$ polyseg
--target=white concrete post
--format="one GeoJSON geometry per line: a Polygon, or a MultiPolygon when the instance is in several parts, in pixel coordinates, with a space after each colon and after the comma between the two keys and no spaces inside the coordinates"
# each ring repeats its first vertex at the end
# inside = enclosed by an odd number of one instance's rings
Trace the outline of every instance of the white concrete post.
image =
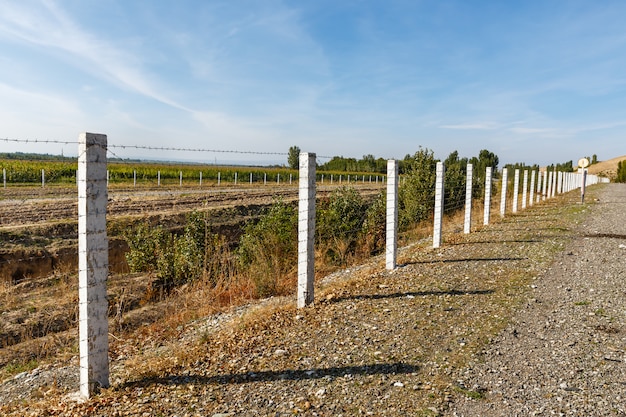
{"type": "Polygon", "coordinates": [[[321,179],[321,184],[324,184],[324,174],[322,174],[321,179]]]}
{"type": "Polygon", "coordinates": [[[157,185],[160,186],[161,184],[161,180],[160,169],[157,173],[157,185]]]}
{"type": "Polygon", "coordinates": [[[552,173],[552,177],[551,196],[552,198],[555,197],[556,193],[557,179],[557,174],[556,167],[555,169],[552,173]]]}
{"type": "Polygon", "coordinates": [[[203,177],[202,179],[203,175],[201,170],[199,173],[199,186],[202,186],[202,181],[203,177]]]}
{"type": "Polygon", "coordinates": [[[292,175],[290,172],[289,177],[289,183],[291,186],[292,182],[292,175]]]}
{"type": "Polygon", "coordinates": [[[519,183],[520,177],[520,171],[519,169],[515,169],[514,176],[514,184],[513,203],[512,212],[517,214],[518,206],[519,183]]]}
{"type": "Polygon", "coordinates": [[[238,174],[236,171],[234,174],[234,184],[237,185],[238,178],[238,174]]]}
{"type": "Polygon", "coordinates": [[[529,205],[532,206],[533,206],[534,201],[535,185],[536,176],[536,172],[534,170],[532,171],[531,172],[530,186],[529,205]]]}
{"type": "Polygon", "coordinates": [[[486,167],[485,186],[484,209],[484,220],[483,224],[488,226],[490,218],[491,199],[492,177],[492,167],[486,167]]]}
{"type": "Polygon", "coordinates": [[[528,170],[524,170],[523,180],[522,199],[522,209],[525,209],[527,205],[527,200],[528,180],[528,170]]]}
{"type": "Polygon", "coordinates": [[[387,173],[389,180],[387,184],[386,209],[386,270],[392,270],[396,268],[397,252],[397,236],[398,208],[397,204],[398,198],[398,162],[392,159],[387,162],[387,173]]]}
{"type": "Polygon", "coordinates": [[[108,242],[106,228],[107,189],[106,185],[107,149],[107,136],[102,134],[82,133],[79,138],[78,163],[79,171],[78,194],[79,294],[79,333],[80,365],[80,395],[87,399],[100,387],[109,387],[108,337],[108,307],[106,283],[108,272],[108,242]]]}
{"type": "Polygon", "coordinates": [[[369,181],[370,185],[372,181],[372,177],[370,174],[369,176],[369,181]]]}
{"type": "Polygon", "coordinates": [[[347,175],[347,181],[349,185],[350,182],[350,175],[347,175]]]}
{"type": "Polygon", "coordinates": [[[136,171],[135,169],[133,172],[133,186],[136,187],[136,182],[137,178],[136,171]]]}
{"type": "Polygon", "coordinates": [[[298,226],[298,277],[297,300],[297,308],[303,308],[314,301],[314,277],[315,273],[314,260],[315,213],[316,185],[315,181],[316,175],[316,153],[311,153],[301,152],[299,158],[299,193],[298,226]]]}
{"type": "Polygon", "coordinates": [[[217,185],[219,186],[221,183],[221,172],[218,172],[218,176],[217,185]]]}
{"type": "Polygon", "coordinates": [[[108,187],[109,184],[109,170],[107,170],[106,173],[106,183],[108,187]]]}
{"type": "Polygon", "coordinates": [[[466,184],[465,206],[464,229],[464,233],[466,234],[470,233],[471,229],[471,220],[472,198],[472,193],[473,171],[473,166],[471,163],[467,163],[466,184]]]}
{"type": "Polygon", "coordinates": [[[253,183],[253,173],[251,172],[249,176],[249,181],[252,186],[253,183]]]}
{"type": "Polygon", "coordinates": [[[339,184],[343,183],[342,182],[342,175],[340,174],[339,180],[339,184]]]}
{"type": "Polygon", "coordinates": [[[280,184],[280,175],[281,174],[277,173],[277,184],[280,184]]]}
{"type": "Polygon", "coordinates": [[[549,171],[547,176],[548,180],[547,197],[549,200],[552,196],[552,192],[553,176],[553,172],[551,171],[549,171]]]}
{"type": "Polygon", "coordinates": [[[444,182],[445,168],[443,162],[437,162],[436,169],[435,199],[434,219],[433,240],[433,248],[439,248],[441,245],[442,223],[444,200],[444,182]]]}
{"type": "Polygon", "coordinates": [[[3,187],[6,188],[6,168],[3,168],[3,187]]]}
{"type": "Polygon", "coordinates": [[[548,181],[548,170],[546,169],[547,170],[543,173],[543,177],[542,196],[542,200],[546,200],[547,195],[547,191],[548,185],[547,187],[548,181]]]}
{"type": "Polygon", "coordinates": [[[537,194],[536,201],[537,203],[540,202],[542,191],[541,193],[542,179],[542,173],[539,169],[538,173],[537,186],[537,194]]]}
{"type": "Polygon", "coordinates": [[[584,203],[585,193],[586,189],[587,175],[587,170],[585,169],[582,170],[580,186],[581,190],[581,203],[584,203]]]}
{"type": "Polygon", "coordinates": [[[182,171],[179,171],[179,186],[182,187],[183,175],[182,171]]]}
{"type": "Polygon", "coordinates": [[[378,180],[379,178],[377,174],[375,183],[378,184],[378,180]]]}
{"type": "Polygon", "coordinates": [[[268,174],[264,173],[264,185],[268,184],[267,183],[267,175],[268,174]]]}
{"type": "Polygon", "coordinates": [[[41,178],[42,188],[45,187],[45,170],[43,169],[41,169],[41,178]]]}
{"type": "Polygon", "coordinates": [[[506,207],[506,201],[508,182],[508,169],[504,167],[502,174],[501,192],[501,196],[500,213],[501,217],[505,217],[506,207]]]}
{"type": "Polygon", "coordinates": [[[557,194],[562,194],[563,190],[563,175],[564,173],[562,171],[558,171],[557,190],[557,194]]]}
{"type": "Polygon", "coordinates": [[[330,183],[332,185],[334,180],[334,176],[335,175],[331,174],[330,183]]]}

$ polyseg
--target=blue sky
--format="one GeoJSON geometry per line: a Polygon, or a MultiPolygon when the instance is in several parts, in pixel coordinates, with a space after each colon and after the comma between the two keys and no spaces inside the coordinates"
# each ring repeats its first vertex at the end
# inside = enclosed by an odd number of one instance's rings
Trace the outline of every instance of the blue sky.
{"type": "MultiPolygon", "coordinates": [[[[422,147],[431,148],[441,160],[454,150],[470,158],[484,148],[496,153],[502,161],[548,164],[595,154],[602,160],[626,154],[626,1],[435,1],[301,0],[211,1],[103,0],[29,1],[0,0],[0,138],[76,140],[82,130],[108,134],[109,144],[123,144],[251,151],[286,152],[291,144],[320,155],[401,157],[422,147]]],[[[142,151],[115,149],[118,156],[218,161],[231,160],[273,162],[283,157],[142,151]]],[[[0,151],[42,152],[76,154],[75,145],[35,145],[0,142],[0,151]]]]}

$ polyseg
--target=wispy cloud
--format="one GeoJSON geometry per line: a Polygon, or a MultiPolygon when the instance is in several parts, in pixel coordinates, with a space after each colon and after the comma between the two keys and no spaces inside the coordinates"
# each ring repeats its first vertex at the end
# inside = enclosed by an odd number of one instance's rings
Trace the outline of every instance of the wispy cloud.
{"type": "Polygon", "coordinates": [[[494,122],[478,122],[476,123],[470,123],[452,124],[440,125],[439,127],[444,129],[465,130],[495,130],[499,128],[499,124],[494,122]]]}
{"type": "Polygon", "coordinates": [[[52,1],[41,1],[38,5],[27,3],[3,2],[0,20],[0,32],[27,43],[63,52],[73,64],[97,78],[104,79],[122,88],[133,91],[178,109],[189,111],[186,107],[159,93],[159,88],[149,81],[151,77],[149,73],[141,71],[142,64],[137,57],[83,29],[52,1]]]}

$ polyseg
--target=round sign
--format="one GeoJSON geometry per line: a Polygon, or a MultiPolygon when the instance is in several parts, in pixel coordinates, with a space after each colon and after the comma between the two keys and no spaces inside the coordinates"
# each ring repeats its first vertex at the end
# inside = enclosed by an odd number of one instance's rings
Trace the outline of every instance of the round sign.
{"type": "Polygon", "coordinates": [[[585,168],[589,166],[589,160],[586,158],[581,158],[578,162],[578,166],[582,168],[585,168]]]}

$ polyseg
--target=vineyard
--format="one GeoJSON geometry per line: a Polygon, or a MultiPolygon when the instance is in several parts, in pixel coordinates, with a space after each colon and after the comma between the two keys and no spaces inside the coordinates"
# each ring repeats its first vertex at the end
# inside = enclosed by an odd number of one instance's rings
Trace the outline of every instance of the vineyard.
{"type": "MultiPolygon", "coordinates": [[[[239,166],[227,166],[140,161],[117,161],[113,158],[108,165],[108,178],[110,186],[122,186],[149,187],[161,185],[213,185],[227,183],[243,185],[253,183],[273,183],[290,184],[297,180],[298,171],[283,167],[239,166]]],[[[67,185],[76,183],[77,162],[75,158],[54,157],[54,159],[44,160],[6,158],[0,159],[0,168],[3,174],[4,186],[27,185],[67,185]]],[[[318,181],[332,183],[376,182],[382,181],[383,175],[370,172],[318,171],[318,181]]]]}

